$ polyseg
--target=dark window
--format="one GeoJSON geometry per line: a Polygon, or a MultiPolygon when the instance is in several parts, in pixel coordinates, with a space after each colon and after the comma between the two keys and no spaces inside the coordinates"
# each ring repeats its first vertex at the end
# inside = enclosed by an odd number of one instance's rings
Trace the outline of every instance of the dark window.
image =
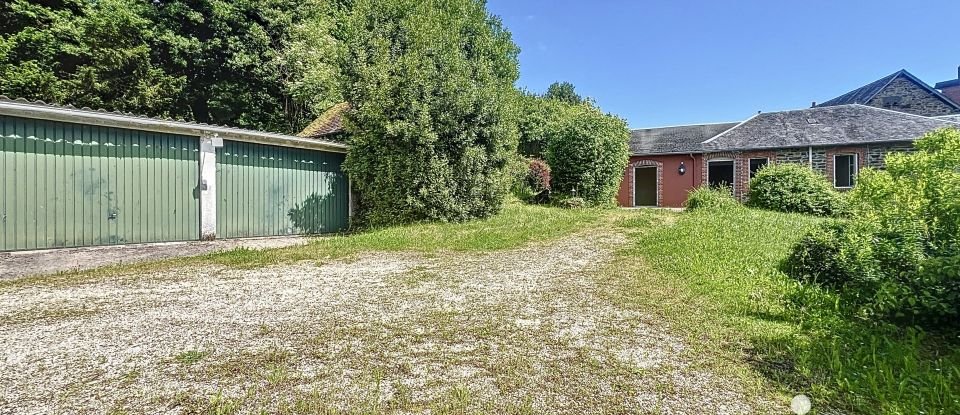
{"type": "Polygon", "coordinates": [[[846,188],[853,187],[855,183],[855,179],[857,172],[857,156],[852,154],[850,155],[834,155],[834,175],[835,187],[842,188],[846,188]]]}
{"type": "Polygon", "coordinates": [[[768,164],[768,158],[752,158],[749,160],[750,164],[750,178],[754,177],[757,171],[764,167],[768,164]]]}
{"type": "Polygon", "coordinates": [[[732,188],[734,181],[734,161],[710,161],[708,165],[708,179],[710,187],[723,187],[732,188]]]}

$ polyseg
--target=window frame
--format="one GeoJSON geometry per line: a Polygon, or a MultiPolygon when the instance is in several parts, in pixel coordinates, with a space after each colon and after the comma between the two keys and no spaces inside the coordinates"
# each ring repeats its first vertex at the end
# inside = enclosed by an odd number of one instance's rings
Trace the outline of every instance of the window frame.
{"type": "Polygon", "coordinates": [[[707,160],[707,173],[706,182],[708,186],[712,187],[710,177],[710,164],[715,162],[720,163],[726,162],[727,163],[731,163],[732,173],[732,181],[733,181],[730,185],[731,193],[735,195],[737,189],[736,180],[737,182],[736,160],[732,158],[715,158],[707,160]]]}
{"type": "Polygon", "coordinates": [[[753,160],[764,160],[764,164],[759,168],[762,169],[770,164],[770,157],[753,157],[748,159],[748,173],[749,179],[753,179],[755,175],[755,171],[753,169],[753,160]]]}
{"type": "Polygon", "coordinates": [[[833,155],[833,184],[836,189],[852,189],[856,184],[856,178],[859,172],[859,154],[855,153],[837,153],[833,155]],[[838,164],[837,159],[840,157],[851,157],[852,159],[849,178],[850,186],[839,186],[838,181],[837,168],[838,164]]]}

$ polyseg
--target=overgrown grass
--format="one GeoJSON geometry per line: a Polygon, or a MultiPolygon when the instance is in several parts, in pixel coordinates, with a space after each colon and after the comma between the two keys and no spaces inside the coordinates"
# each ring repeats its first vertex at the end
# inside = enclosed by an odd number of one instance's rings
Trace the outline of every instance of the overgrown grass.
{"type": "Polygon", "coordinates": [[[684,213],[673,227],[658,229],[637,240],[635,247],[623,254],[618,267],[632,274],[631,289],[622,299],[656,311],[678,329],[688,334],[697,353],[713,354],[719,363],[747,361],[754,367],[743,376],[760,376],[759,381],[782,385],[786,397],[798,392],[812,395],[817,409],[832,408],[866,413],[923,414],[960,413],[960,352],[957,341],[857,319],[842,312],[833,294],[799,284],[778,271],[781,261],[787,256],[792,245],[820,219],[807,216],[752,210],[708,210],[684,213]],[[625,265],[639,257],[644,259],[643,267],[625,265]]]}
{"type": "Polygon", "coordinates": [[[135,264],[124,264],[83,271],[72,271],[52,276],[42,276],[0,281],[0,288],[30,284],[53,284],[122,275],[135,275],[179,267],[211,263],[241,268],[252,268],[308,260],[324,261],[342,258],[364,252],[379,251],[411,251],[429,253],[444,251],[488,251],[515,248],[528,243],[554,239],[594,226],[604,218],[619,215],[616,209],[563,209],[525,204],[512,200],[501,213],[491,218],[461,223],[423,223],[321,237],[304,246],[259,250],[242,248],[194,257],[172,259],[135,264]]]}
{"type": "Polygon", "coordinates": [[[281,249],[260,251],[242,249],[207,256],[213,261],[230,266],[247,267],[261,266],[275,263],[315,259],[319,260],[341,258],[363,252],[378,251],[413,251],[429,253],[444,251],[488,251],[515,248],[528,243],[553,239],[593,226],[611,210],[597,209],[561,209],[510,202],[500,214],[487,219],[460,223],[423,223],[372,230],[357,233],[319,238],[308,245],[281,249]]]}

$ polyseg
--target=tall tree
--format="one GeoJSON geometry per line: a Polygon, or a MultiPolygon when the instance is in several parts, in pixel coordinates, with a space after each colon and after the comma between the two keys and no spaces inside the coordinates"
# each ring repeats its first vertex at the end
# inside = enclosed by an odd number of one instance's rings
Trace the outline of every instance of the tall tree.
{"type": "Polygon", "coordinates": [[[542,96],[546,99],[560,101],[569,104],[580,104],[585,102],[585,99],[576,93],[574,85],[568,82],[554,82],[549,86],[547,92],[542,96]]]}
{"type": "Polygon", "coordinates": [[[148,41],[155,36],[152,23],[143,17],[149,7],[146,3],[130,0],[104,0],[96,2],[77,0],[35,2],[16,0],[0,4],[0,19],[6,23],[0,27],[0,93],[14,97],[42,100],[156,115],[176,115],[170,108],[174,99],[182,90],[184,80],[167,74],[151,61],[148,41]]]}
{"type": "Polygon", "coordinates": [[[352,110],[346,113],[346,125],[352,135],[346,166],[360,195],[360,218],[372,226],[421,220],[462,220],[490,215],[499,210],[509,186],[505,171],[517,144],[513,111],[513,85],[518,76],[518,49],[499,19],[488,13],[480,0],[356,0],[349,12],[341,20],[344,40],[343,89],[352,110]]]}
{"type": "Polygon", "coordinates": [[[189,109],[193,118],[202,122],[224,123],[269,130],[298,131],[313,114],[310,101],[317,97],[305,95],[302,85],[318,86],[327,98],[326,103],[332,104],[337,93],[327,89],[333,85],[333,73],[327,81],[314,78],[303,80],[306,75],[316,76],[336,61],[332,38],[328,33],[331,28],[328,2],[320,0],[299,1],[289,0],[154,0],[150,16],[157,28],[158,36],[152,51],[155,60],[162,61],[167,72],[186,79],[186,87],[177,104],[189,109]],[[313,49],[305,50],[305,45],[314,45],[313,49]]]}
{"type": "Polygon", "coordinates": [[[51,0],[42,2],[14,0],[0,3],[0,90],[0,94],[101,108],[285,132],[297,132],[314,116],[340,100],[336,75],[337,51],[332,13],[343,0],[231,0],[51,0]]]}

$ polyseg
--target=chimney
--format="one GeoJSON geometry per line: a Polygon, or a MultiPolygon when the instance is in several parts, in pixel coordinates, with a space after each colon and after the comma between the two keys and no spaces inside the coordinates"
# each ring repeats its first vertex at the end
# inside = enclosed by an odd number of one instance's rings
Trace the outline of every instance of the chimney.
{"type": "Polygon", "coordinates": [[[958,66],[958,75],[957,79],[940,82],[935,85],[935,88],[939,90],[944,95],[955,102],[960,104],[960,66],[958,66]]]}
{"type": "Polygon", "coordinates": [[[815,108],[817,106],[817,102],[815,101],[813,101],[810,108],[815,108]]]}

